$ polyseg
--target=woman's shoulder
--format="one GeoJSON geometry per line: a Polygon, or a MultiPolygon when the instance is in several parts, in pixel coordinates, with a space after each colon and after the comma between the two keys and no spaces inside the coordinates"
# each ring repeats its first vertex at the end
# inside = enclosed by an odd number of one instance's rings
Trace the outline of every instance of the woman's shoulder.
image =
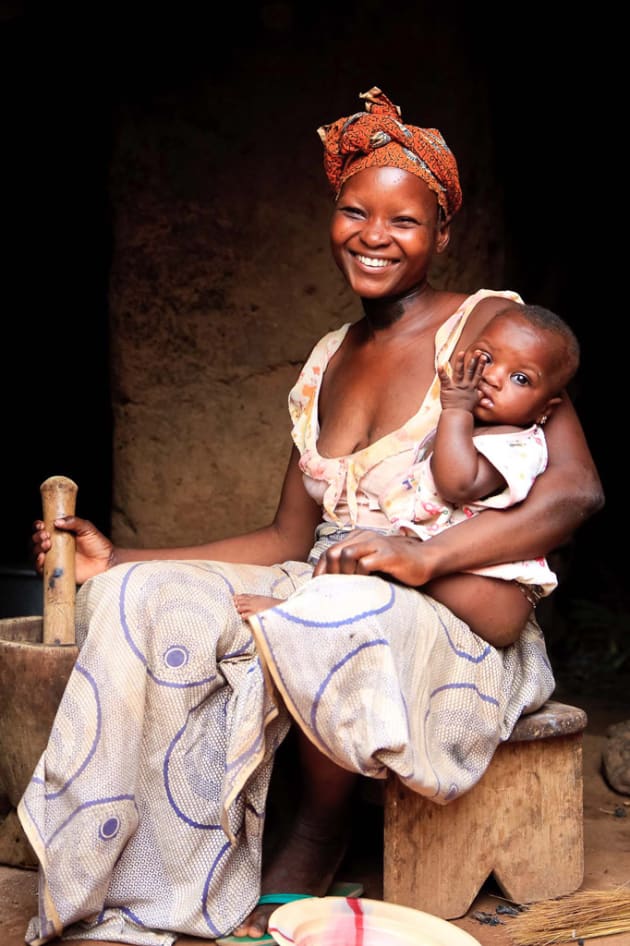
{"type": "Polygon", "coordinates": [[[329,361],[340,346],[352,323],[346,323],[337,329],[328,332],[318,340],[305,361],[295,384],[289,393],[289,407],[292,418],[295,424],[298,416],[304,412],[310,413],[316,403],[319,390],[323,376],[329,361]]]}
{"type": "Polygon", "coordinates": [[[509,302],[524,302],[519,294],[511,290],[494,290],[482,288],[472,293],[458,292],[441,289],[438,293],[441,309],[451,313],[447,320],[459,320],[463,317],[475,316],[486,314],[490,317],[502,308],[509,302]]]}
{"type": "Polygon", "coordinates": [[[519,294],[511,290],[495,290],[481,289],[466,298],[464,305],[471,318],[487,320],[511,302],[522,303],[523,299],[519,294]]]}
{"type": "Polygon", "coordinates": [[[315,343],[305,364],[317,357],[329,360],[341,344],[353,323],[347,322],[337,328],[327,332],[315,343]]]}
{"type": "Polygon", "coordinates": [[[509,301],[522,301],[518,295],[510,290],[495,290],[481,289],[471,294],[444,292],[440,293],[443,310],[450,313],[441,323],[436,334],[436,353],[437,363],[451,357],[454,346],[458,344],[462,335],[464,340],[471,335],[471,327],[475,333],[498,311],[509,301]]]}
{"type": "Polygon", "coordinates": [[[465,297],[456,314],[462,321],[462,343],[465,347],[468,338],[474,337],[492,317],[504,308],[508,302],[522,303],[524,301],[519,294],[511,290],[497,290],[481,289],[476,292],[465,297]]]}
{"type": "Polygon", "coordinates": [[[348,322],[336,329],[327,332],[315,343],[303,364],[301,375],[302,377],[307,374],[320,376],[330,359],[340,346],[352,324],[348,322]]]}

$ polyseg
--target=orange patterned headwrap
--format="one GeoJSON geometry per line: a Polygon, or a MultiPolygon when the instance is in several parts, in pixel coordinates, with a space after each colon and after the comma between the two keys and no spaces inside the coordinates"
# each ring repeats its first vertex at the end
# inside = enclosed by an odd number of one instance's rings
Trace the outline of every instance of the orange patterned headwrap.
{"type": "Polygon", "coordinates": [[[462,198],[456,161],[439,130],[431,128],[426,129],[401,123],[401,109],[392,103],[377,86],[359,96],[366,102],[366,113],[359,112],[319,128],[318,133],[325,148],[324,167],[336,196],[347,179],[364,168],[375,166],[390,166],[402,168],[421,178],[436,193],[439,204],[448,220],[461,208],[462,198]]]}

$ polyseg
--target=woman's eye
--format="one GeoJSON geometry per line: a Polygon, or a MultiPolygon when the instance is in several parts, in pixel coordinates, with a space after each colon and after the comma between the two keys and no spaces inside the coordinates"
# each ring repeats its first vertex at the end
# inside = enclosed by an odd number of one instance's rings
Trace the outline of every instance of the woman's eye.
{"type": "Polygon", "coordinates": [[[363,216],[363,212],[359,208],[351,206],[344,206],[344,207],[337,208],[343,213],[354,218],[358,218],[363,216]]]}

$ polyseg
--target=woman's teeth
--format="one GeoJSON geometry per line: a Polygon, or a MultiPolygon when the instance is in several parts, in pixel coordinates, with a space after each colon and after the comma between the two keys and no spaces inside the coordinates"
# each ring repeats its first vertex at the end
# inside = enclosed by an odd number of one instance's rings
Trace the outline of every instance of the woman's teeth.
{"type": "Polygon", "coordinates": [[[369,257],[358,254],[356,254],[356,259],[364,265],[374,268],[384,268],[388,266],[392,261],[388,259],[385,259],[369,257]]]}

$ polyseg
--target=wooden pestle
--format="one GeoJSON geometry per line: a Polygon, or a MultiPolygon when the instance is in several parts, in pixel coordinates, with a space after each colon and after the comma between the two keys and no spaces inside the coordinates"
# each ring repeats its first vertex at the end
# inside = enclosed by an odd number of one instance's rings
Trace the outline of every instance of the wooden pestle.
{"type": "Polygon", "coordinates": [[[75,629],[74,618],[76,589],[75,572],[75,538],[72,534],[56,529],[53,523],[56,518],[74,514],[78,488],[75,482],[65,476],[51,476],[40,485],[44,521],[51,538],[52,545],[45,558],[43,576],[43,643],[54,645],[75,645],[75,629]]]}

